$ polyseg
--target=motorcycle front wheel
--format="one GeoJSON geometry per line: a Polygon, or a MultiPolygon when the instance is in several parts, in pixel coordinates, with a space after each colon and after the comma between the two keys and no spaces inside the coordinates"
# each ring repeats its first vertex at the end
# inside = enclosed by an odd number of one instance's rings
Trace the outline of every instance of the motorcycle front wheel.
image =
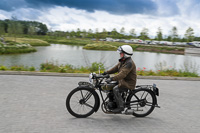
{"type": "Polygon", "coordinates": [[[98,98],[95,93],[96,93],[95,91],[88,88],[77,88],[73,90],[72,90],[67,97],[66,102],[66,107],[69,113],[74,116],[78,118],[85,118],[93,114],[98,105],[98,98]]]}

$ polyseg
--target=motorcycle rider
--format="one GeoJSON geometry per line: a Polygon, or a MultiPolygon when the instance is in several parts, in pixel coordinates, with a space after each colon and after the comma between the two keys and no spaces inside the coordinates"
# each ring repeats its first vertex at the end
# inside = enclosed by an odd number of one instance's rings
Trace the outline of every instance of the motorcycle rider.
{"type": "Polygon", "coordinates": [[[108,79],[107,80],[106,82],[117,81],[118,81],[118,85],[116,85],[113,89],[114,96],[116,100],[118,108],[117,108],[111,111],[114,113],[119,113],[124,110],[124,103],[123,99],[121,95],[121,93],[128,90],[129,89],[133,90],[134,89],[135,89],[137,75],[136,74],[136,68],[135,64],[132,59],[131,57],[133,54],[133,50],[131,46],[127,45],[123,45],[119,47],[117,51],[119,52],[120,56],[120,58],[118,64],[114,66],[114,67],[109,70],[104,72],[103,74],[112,74],[118,72],[115,76],[108,79]]]}

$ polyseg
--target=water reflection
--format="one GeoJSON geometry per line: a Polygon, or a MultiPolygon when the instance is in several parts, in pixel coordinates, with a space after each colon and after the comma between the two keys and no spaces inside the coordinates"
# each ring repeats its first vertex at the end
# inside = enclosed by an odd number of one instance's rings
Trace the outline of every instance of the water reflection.
{"type": "MultiPolygon", "coordinates": [[[[91,63],[96,62],[100,62],[104,63],[107,69],[111,67],[117,63],[119,58],[119,54],[115,51],[102,51],[88,50],[84,50],[83,51],[82,46],[60,45],[62,44],[52,44],[52,45],[44,47],[36,47],[38,51],[33,53],[24,54],[6,55],[0,55],[0,65],[9,66],[18,65],[33,66],[39,69],[41,63],[43,63],[47,61],[53,61],[58,63],[59,64],[70,64],[76,66],[84,66],[91,65],[91,63]]],[[[150,70],[150,69],[155,70],[155,65],[161,62],[165,61],[167,65],[177,69],[181,69],[185,61],[186,62],[195,64],[200,67],[200,57],[198,56],[185,55],[165,54],[160,53],[142,52],[137,52],[135,51],[133,56],[132,57],[135,62],[137,67],[143,68],[144,67],[150,70]]],[[[200,73],[200,69],[199,68],[198,73],[200,73]]]]}

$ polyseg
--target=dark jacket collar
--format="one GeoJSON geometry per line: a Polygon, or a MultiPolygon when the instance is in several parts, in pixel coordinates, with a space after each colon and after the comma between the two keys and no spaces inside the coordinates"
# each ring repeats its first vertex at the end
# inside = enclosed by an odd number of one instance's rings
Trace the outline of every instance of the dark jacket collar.
{"type": "Polygon", "coordinates": [[[123,64],[125,62],[127,62],[125,61],[131,58],[132,57],[127,57],[129,58],[123,58],[119,59],[119,62],[123,64]]]}

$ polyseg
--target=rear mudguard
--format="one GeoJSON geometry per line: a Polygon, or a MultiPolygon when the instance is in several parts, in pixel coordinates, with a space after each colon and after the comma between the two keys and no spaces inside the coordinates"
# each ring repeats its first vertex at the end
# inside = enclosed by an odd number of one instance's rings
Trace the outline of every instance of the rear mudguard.
{"type": "Polygon", "coordinates": [[[86,85],[82,86],[78,86],[77,88],[83,88],[90,89],[93,93],[95,98],[96,96],[97,100],[97,105],[94,109],[95,112],[97,112],[100,106],[100,100],[99,96],[95,90],[95,89],[89,86],[84,86],[86,85]]]}

